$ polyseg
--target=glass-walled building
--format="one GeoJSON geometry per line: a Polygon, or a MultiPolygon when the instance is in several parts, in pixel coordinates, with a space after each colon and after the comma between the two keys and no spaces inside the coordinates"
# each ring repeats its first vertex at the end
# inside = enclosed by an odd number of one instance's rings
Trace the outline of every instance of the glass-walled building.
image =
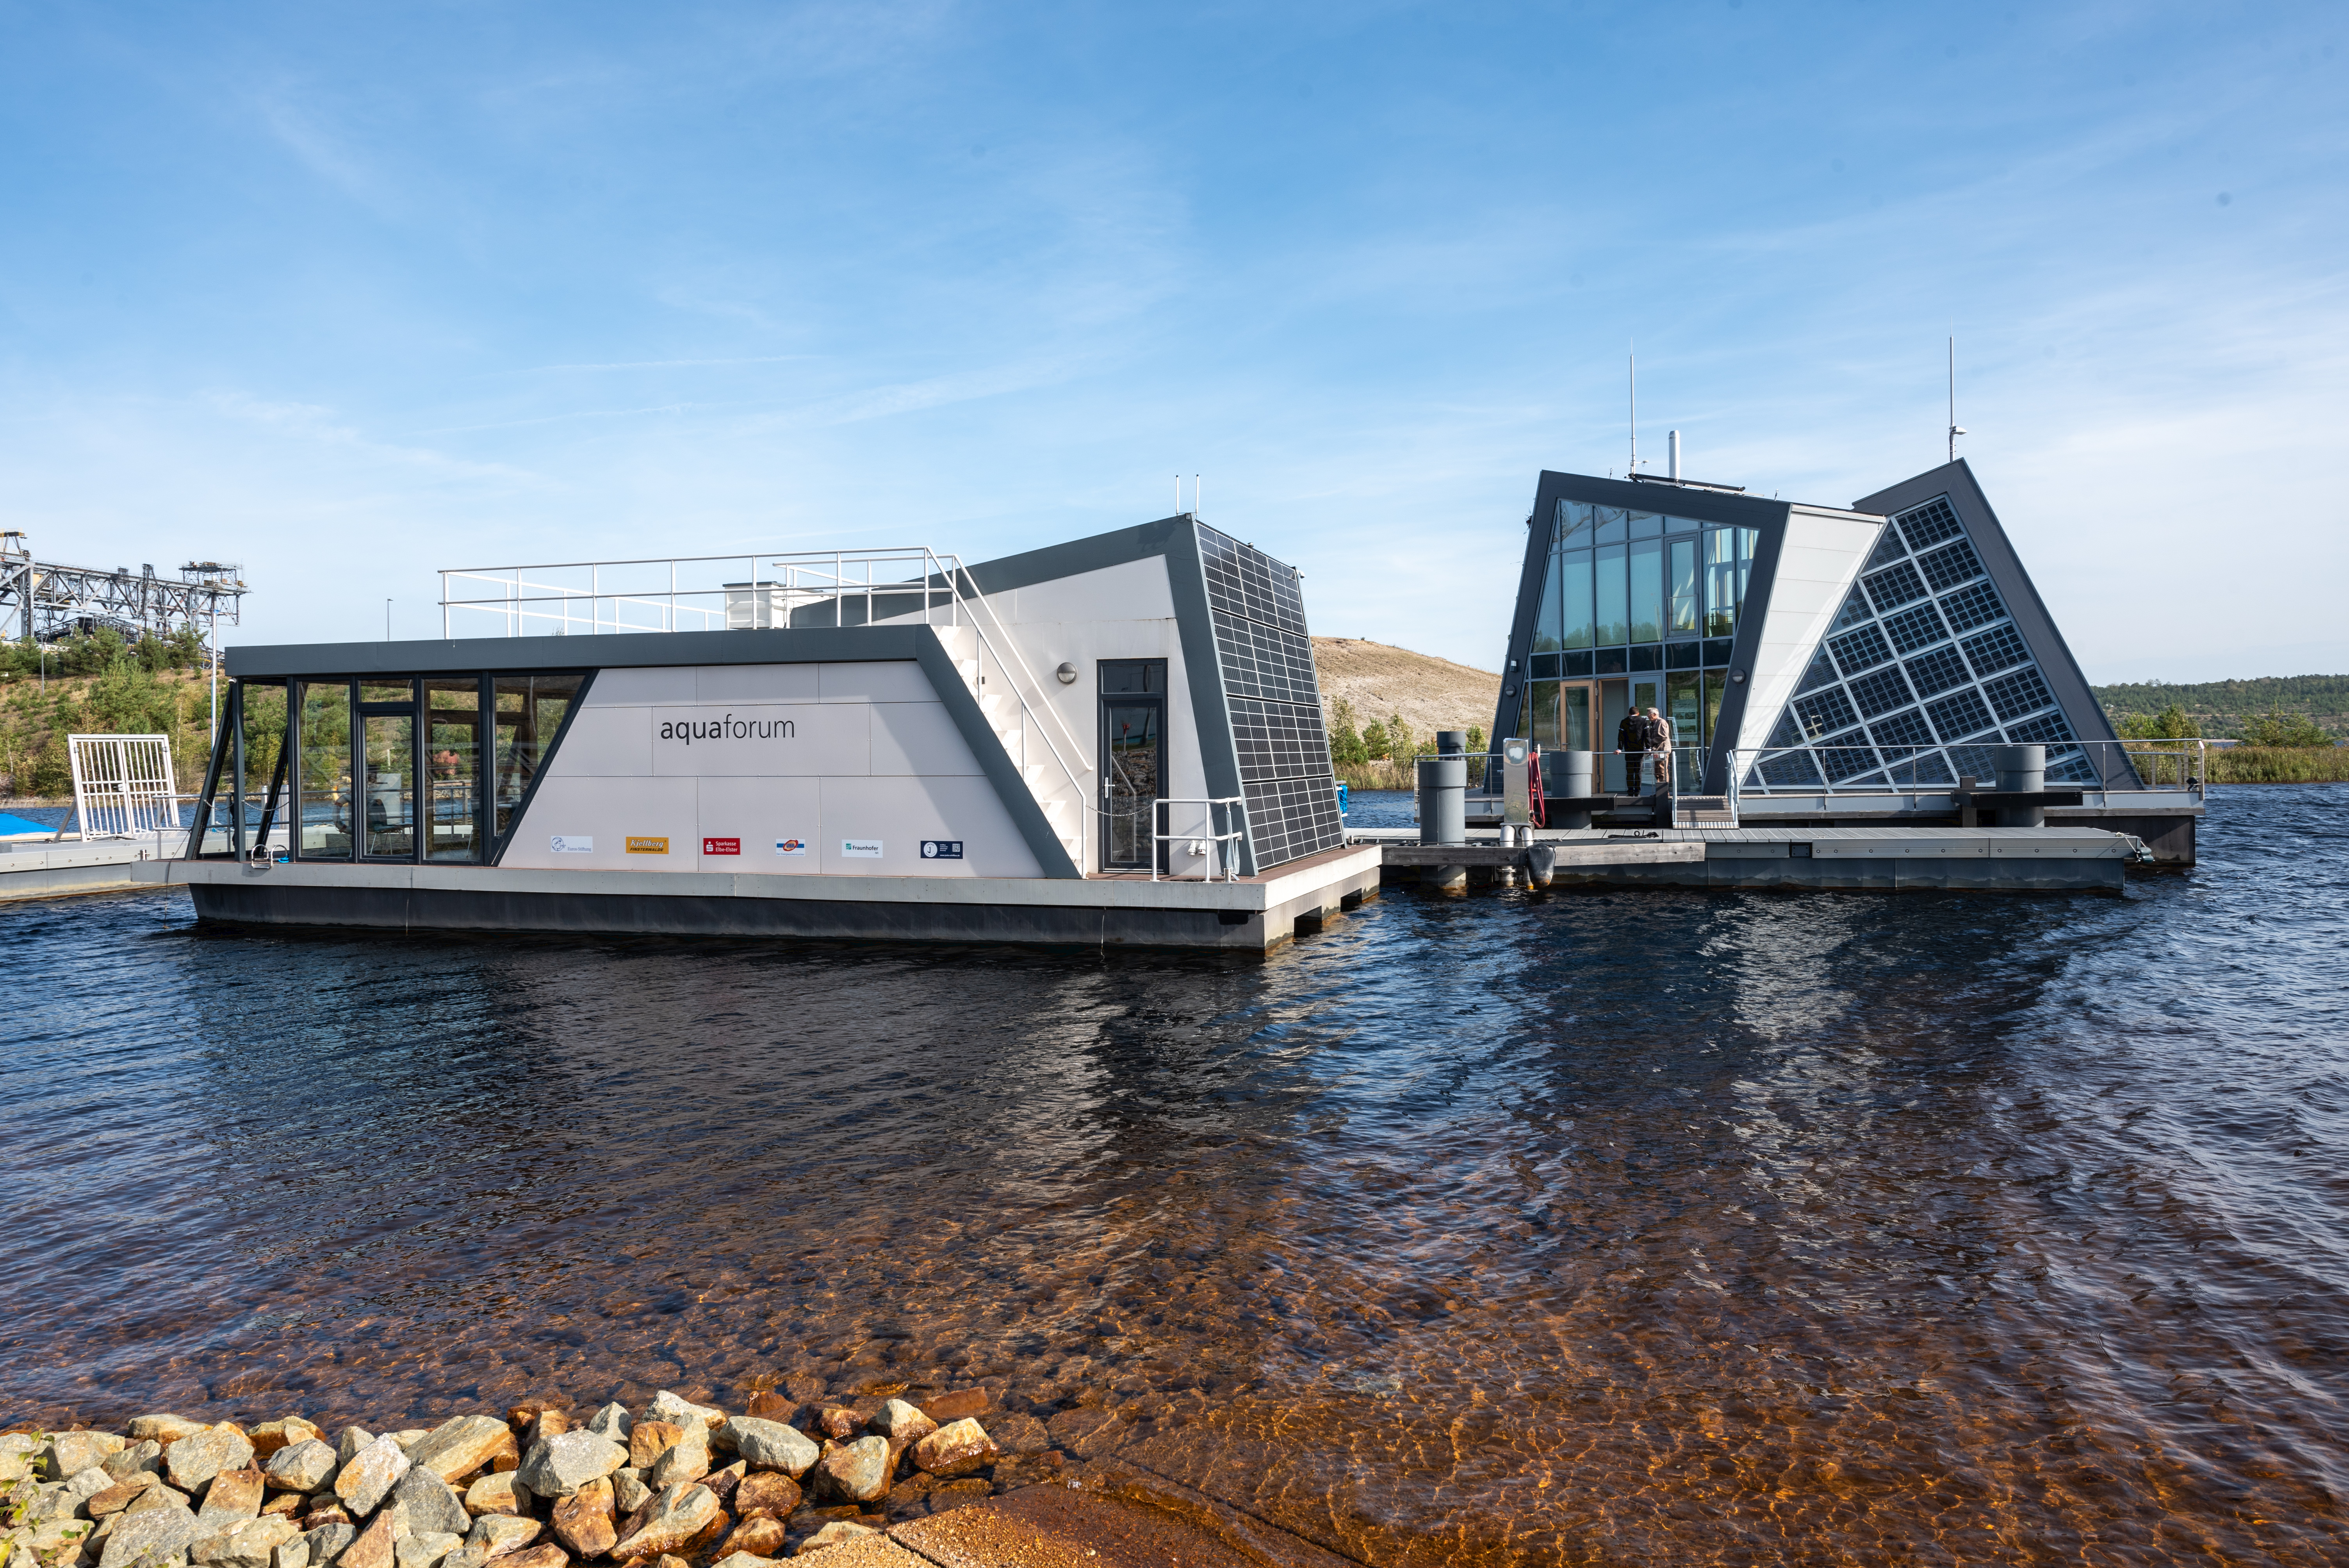
{"type": "Polygon", "coordinates": [[[1533,510],[1495,734],[1526,734],[1544,748],[1592,749],[1604,757],[1603,789],[1635,789],[1636,772],[1616,750],[1618,727],[1628,710],[1657,707],[1674,730],[1676,786],[1682,792],[1721,794],[1734,769],[1740,790],[1858,792],[1944,786],[1992,772],[1989,747],[2019,740],[2047,744],[2051,781],[2134,783],[2127,760],[1966,464],[1959,461],[1842,509],[1758,498],[1723,487],[1544,472],[1533,510]]]}

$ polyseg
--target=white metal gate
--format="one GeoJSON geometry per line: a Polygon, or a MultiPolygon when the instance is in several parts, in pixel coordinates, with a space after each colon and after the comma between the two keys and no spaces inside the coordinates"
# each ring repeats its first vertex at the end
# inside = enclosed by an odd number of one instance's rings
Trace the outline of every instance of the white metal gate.
{"type": "Polygon", "coordinates": [[[78,821],[83,840],[135,837],[180,826],[175,785],[168,738],[159,735],[71,735],[69,748],[78,821]]]}

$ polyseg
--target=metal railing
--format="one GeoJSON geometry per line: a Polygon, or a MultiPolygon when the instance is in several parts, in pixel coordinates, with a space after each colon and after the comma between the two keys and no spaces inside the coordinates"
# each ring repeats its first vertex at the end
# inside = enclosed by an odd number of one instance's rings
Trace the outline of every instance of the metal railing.
{"type": "Polygon", "coordinates": [[[986,597],[972,583],[959,556],[918,545],[854,552],[833,551],[572,562],[442,570],[443,636],[452,636],[458,614],[499,615],[506,636],[530,634],[538,622],[553,635],[829,627],[902,622],[970,630],[978,654],[971,692],[986,712],[989,665],[1015,705],[1017,719],[1007,740],[1023,780],[1033,792],[1030,736],[1036,733],[1066,785],[1077,838],[1075,861],[1081,872],[1090,866],[1090,767],[1082,763],[1083,749],[1058,711],[1039,695],[1044,689],[986,597]],[[468,597],[451,596],[451,585],[491,584],[497,592],[468,597]]]}
{"type": "MultiPolygon", "coordinates": [[[[1189,853],[1208,859],[1211,863],[1199,881],[1237,881],[1240,845],[1247,838],[1247,807],[1244,796],[1223,798],[1158,798],[1152,802],[1153,844],[1151,858],[1151,881],[1161,881],[1159,845],[1185,840],[1194,845],[1213,845],[1212,849],[1194,848],[1189,853]],[[1206,830],[1195,832],[1160,831],[1160,809],[1192,805],[1206,808],[1206,830]],[[1223,810],[1224,830],[1217,830],[1217,809],[1223,810]],[[1237,813],[1239,827],[1229,827],[1234,810],[1237,813]]],[[[1166,880],[1190,880],[1174,878],[1170,870],[1166,880]]],[[[1165,820],[1171,824],[1171,811],[1165,820]]]]}
{"type": "MultiPolygon", "coordinates": [[[[1729,753],[1728,785],[1731,796],[1899,795],[1910,797],[1912,810],[1923,797],[1947,795],[1971,776],[1983,788],[1992,788],[1997,770],[1994,754],[2004,742],[1929,748],[1880,748],[1870,746],[1737,748],[1729,753]]],[[[2048,744],[2044,779],[2046,788],[2097,791],[2204,793],[2208,776],[2206,738],[2179,739],[2048,744]]]]}

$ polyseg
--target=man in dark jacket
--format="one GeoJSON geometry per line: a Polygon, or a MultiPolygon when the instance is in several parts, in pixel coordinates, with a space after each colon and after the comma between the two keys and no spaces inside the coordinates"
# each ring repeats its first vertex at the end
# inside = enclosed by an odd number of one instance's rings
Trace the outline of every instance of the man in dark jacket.
{"type": "Polygon", "coordinates": [[[1641,792],[1641,763],[1653,743],[1653,731],[1649,720],[1637,707],[1627,711],[1619,727],[1618,738],[1619,750],[1623,757],[1627,792],[1637,795],[1641,792]]]}

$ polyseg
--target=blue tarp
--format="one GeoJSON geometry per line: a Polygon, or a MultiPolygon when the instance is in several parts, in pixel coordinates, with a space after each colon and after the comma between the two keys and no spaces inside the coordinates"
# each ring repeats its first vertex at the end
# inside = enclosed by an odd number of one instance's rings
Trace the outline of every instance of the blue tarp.
{"type": "Polygon", "coordinates": [[[0,837],[29,833],[50,833],[57,830],[51,826],[6,813],[0,813],[0,837]]]}

